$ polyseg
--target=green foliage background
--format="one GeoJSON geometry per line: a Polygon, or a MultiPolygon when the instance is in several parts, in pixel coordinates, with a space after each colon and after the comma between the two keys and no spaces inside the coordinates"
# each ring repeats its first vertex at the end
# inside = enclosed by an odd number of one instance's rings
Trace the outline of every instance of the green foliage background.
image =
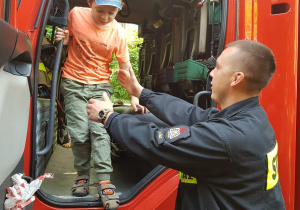
{"type": "MultiPolygon", "coordinates": [[[[130,96],[126,90],[126,89],[119,85],[119,81],[117,78],[117,72],[119,69],[118,61],[116,59],[114,54],[113,58],[113,62],[110,64],[112,71],[112,73],[110,82],[114,87],[114,92],[111,98],[112,101],[116,101],[114,100],[118,99],[122,100],[125,103],[130,103],[130,96]]],[[[138,38],[137,31],[134,31],[134,37],[133,41],[129,42],[128,41],[128,46],[130,58],[130,61],[133,69],[137,77],[137,75],[139,62],[138,57],[139,59],[139,44],[142,43],[142,39],[138,38]]]]}

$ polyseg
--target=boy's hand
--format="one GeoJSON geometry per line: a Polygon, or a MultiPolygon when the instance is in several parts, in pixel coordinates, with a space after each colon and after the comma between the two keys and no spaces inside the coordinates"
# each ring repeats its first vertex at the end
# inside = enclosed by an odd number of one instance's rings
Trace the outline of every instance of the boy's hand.
{"type": "Polygon", "coordinates": [[[64,38],[63,45],[68,45],[70,40],[69,33],[69,31],[68,30],[64,30],[60,28],[57,28],[55,35],[55,41],[58,42],[62,40],[62,38],[63,40],[64,38]]]}
{"type": "Polygon", "coordinates": [[[137,107],[140,108],[142,114],[147,113],[150,111],[145,107],[139,104],[139,99],[137,97],[133,96],[131,96],[131,105],[135,112],[136,112],[138,111],[137,107]]]}
{"type": "Polygon", "coordinates": [[[138,98],[139,98],[143,88],[139,83],[133,71],[132,67],[130,67],[129,69],[129,73],[127,70],[120,69],[117,73],[118,76],[117,77],[119,80],[119,84],[127,90],[129,94],[138,98]]]}
{"type": "MultiPolygon", "coordinates": [[[[89,115],[89,119],[96,122],[99,122],[98,117],[98,115],[100,111],[101,110],[106,109],[104,108],[111,110],[109,111],[113,112],[113,105],[108,96],[104,91],[103,96],[103,101],[100,101],[95,99],[91,99],[88,101],[87,108],[87,112],[89,115]]],[[[111,113],[109,113],[106,119],[108,118],[111,113]]]]}

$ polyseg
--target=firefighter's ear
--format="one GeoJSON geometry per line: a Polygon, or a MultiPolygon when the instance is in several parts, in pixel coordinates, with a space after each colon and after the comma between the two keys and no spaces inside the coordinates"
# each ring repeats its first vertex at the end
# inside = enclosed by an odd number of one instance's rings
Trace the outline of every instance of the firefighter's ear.
{"type": "Polygon", "coordinates": [[[230,84],[231,86],[235,86],[241,83],[244,79],[244,73],[242,72],[234,72],[231,78],[231,82],[230,84]]]}

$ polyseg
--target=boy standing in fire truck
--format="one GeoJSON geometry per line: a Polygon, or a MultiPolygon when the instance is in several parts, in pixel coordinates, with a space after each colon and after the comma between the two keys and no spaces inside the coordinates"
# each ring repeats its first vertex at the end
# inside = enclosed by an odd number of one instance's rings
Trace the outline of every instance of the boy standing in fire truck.
{"type": "MultiPolygon", "coordinates": [[[[113,87],[110,83],[111,70],[109,65],[113,60],[112,55],[115,53],[120,69],[129,71],[130,63],[129,54],[124,30],[115,19],[116,15],[122,8],[122,0],[86,0],[90,8],[76,7],[71,10],[68,17],[69,23],[67,30],[58,29],[55,36],[57,41],[64,39],[64,45],[69,45],[68,56],[63,68],[61,90],[64,97],[67,123],[67,127],[70,133],[74,160],[74,165],[78,175],[72,188],[72,194],[75,196],[85,196],[89,194],[90,164],[91,157],[93,158],[96,177],[99,181],[98,192],[105,209],[117,209],[119,205],[119,197],[115,193],[115,186],[110,183],[110,175],[113,171],[110,154],[110,138],[104,127],[90,120],[86,114],[86,105],[90,97],[102,101],[102,92],[111,95],[113,92],[113,87]]],[[[131,97],[131,104],[136,111],[136,105],[143,110],[136,97],[131,97]]]]}

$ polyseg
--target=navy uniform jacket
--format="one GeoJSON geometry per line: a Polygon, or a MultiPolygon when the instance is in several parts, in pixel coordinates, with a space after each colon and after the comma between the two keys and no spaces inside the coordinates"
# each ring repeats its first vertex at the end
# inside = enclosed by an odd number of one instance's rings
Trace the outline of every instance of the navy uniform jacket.
{"type": "Polygon", "coordinates": [[[146,106],[154,115],[172,127],[160,128],[150,122],[143,122],[130,115],[112,113],[108,119],[105,126],[114,139],[136,154],[146,159],[182,172],[176,202],[176,209],[189,210],[206,209],[210,210],[223,209],[232,209],[236,210],[247,209],[255,210],[280,209],[285,209],[285,206],[278,177],[277,145],[273,129],[264,110],[259,104],[259,97],[254,97],[236,103],[226,108],[221,111],[215,108],[204,110],[175,97],[166,94],[153,92],[144,88],[140,97],[140,104],[146,106]]]}

